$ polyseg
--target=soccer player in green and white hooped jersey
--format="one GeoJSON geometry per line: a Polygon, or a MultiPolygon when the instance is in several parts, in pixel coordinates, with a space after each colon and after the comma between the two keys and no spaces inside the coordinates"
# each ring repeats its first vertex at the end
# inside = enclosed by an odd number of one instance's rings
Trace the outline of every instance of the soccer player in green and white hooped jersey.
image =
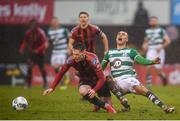
{"type": "Polygon", "coordinates": [[[133,67],[133,63],[136,62],[140,64],[147,65],[159,64],[160,62],[160,58],[156,58],[152,60],[147,59],[141,56],[135,49],[129,48],[126,47],[126,43],[128,42],[128,35],[126,32],[120,31],[117,35],[116,41],[117,43],[117,47],[116,49],[112,49],[107,52],[101,64],[104,70],[109,61],[111,69],[111,74],[113,79],[111,81],[109,80],[111,86],[110,87],[110,88],[115,95],[120,99],[121,97],[127,93],[133,93],[145,96],[146,97],[155,104],[161,108],[167,113],[170,113],[174,111],[174,107],[169,107],[166,105],[154,94],[141,84],[136,77],[137,75],[133,67]],[[113,87],[117,89],[113,91],[113,87]]]}
{"type": "MultiPolygon", "coordinates": [[[[147,29],[146,28],[144,41],[142,47],[144,51],[145,53],[146,51],[146,57],[149,59],[153,59],[157,57],[159,57],[161,60],[161,64],[155,65],[154,66],[158,75],[160,76],[163,82],[163,85],[165,85],[167,84],[167,80],[165,75],[162,70],[163,64],[164,66],[165,58],[165,48],[170,44],[170,40],[164,29],[158,26],[158,18],[154,16],[152,16],[149,21],[150,28],[147,29]]],[[[147,86],[149,87],[151,84],[151,80],[149,79],[147,79],[147,86]]],[[[149,68],[147,68],[148,73],[147,76],[148,78],[149,76],[149,68]]]]}
{"type": "MultiPolygon", "coordinates": [[[[53,17],[50,22],[50,26],[48,32],[49,40],[52,45],[51,63],[51,64],[53,67],[56,73],[58,73],[58,72],[62,66],[65,62],[68,56],[68,52],[67,47],[68,46],[69,34],[70,34],[68,29],[64,27],[62,27],[60,23],[58,18],[57,17],[53,17]]],[[[61,82],[60,90],[61,89],[63,90],[66,89],[68,84],[70,80],[69,75],[69,73],[65,73],[67,74],[65,75],[63,80],[65,80],[61,82]]]]}

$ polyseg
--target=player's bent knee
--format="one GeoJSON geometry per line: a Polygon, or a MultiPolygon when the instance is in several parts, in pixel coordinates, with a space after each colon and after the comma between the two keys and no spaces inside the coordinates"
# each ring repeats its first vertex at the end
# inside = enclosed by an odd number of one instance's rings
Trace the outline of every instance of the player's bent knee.
{"type": "Polygon", "coordinates": [[[90,90],[91,88],[84,86],[80,86],[79,89],[79,93],[81,96],[85,96],[88,92],[89,88],[90,90]]]}

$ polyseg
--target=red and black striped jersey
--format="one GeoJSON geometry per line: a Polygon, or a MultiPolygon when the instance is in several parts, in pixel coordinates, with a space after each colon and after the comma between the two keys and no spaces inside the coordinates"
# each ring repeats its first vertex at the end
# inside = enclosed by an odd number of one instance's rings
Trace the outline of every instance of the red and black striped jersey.
{"type": "Polygon", "coordinates": [[[48,40],[46,36],[44,31],[40,28],[38,27],[33,30],[27,30],[27,31],[25,35],[25,37],[21,45],[20,50],[22,50],[22,51],[27,47],[29,51],[34,53],[35,52],[37,54],[43,54],[45,52],[46,46],[48,42],[48,40]]]}
{"type": "Polygon", "coordinates": [[[86,49],[88,52],[92,52],[95,53],[95,40],[96,36],[101,35],[102,33],[101,29],[98,26],[90,24],[86,27],[88,28],[82,29],[79,24],[78,26],[77,26],[72,29],[71,34],[71,38],[75,40],[75,44],[77,42],[81,42],[85,45],[86,49]]]}
{"type": "Polygon", "coordinates": [[[94,53],[91,53],[86,51],[84,52],[85,56],[85,59],[79,62],[76,62],[73,57],[74,56],[70,56],[67,60],[66,62],[62,67],[60,71],[57,75],[51,87],[52,88],[54,89],[61,79],[65,72],[67,72],[70,67],[72,67],[76,69],[79,73],[80,80],[83,81],[93,81],[93,84],[95,80],[95,85],[98,81],[99,80],[100,80],[98,86],[95,86],[94,89],[96,91],[102,86],[105,80],[104,74],[100,63],[97,57],[94,53]]]}

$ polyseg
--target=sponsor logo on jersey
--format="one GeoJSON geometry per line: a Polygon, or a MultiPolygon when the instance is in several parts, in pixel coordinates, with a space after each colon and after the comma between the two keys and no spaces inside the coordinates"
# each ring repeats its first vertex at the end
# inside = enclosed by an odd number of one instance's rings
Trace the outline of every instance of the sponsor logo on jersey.
{"type": "Polygon", "coordinates": [[[113,67],[116,69],[121,67],[122,61],[119,59],[114,59],[112,63],[113,63],[113,67]]]}

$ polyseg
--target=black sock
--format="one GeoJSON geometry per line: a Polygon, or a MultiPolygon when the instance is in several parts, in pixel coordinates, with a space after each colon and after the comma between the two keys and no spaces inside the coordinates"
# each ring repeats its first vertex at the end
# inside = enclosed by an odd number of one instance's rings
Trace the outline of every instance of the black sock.
{"type": "Polygon", "coordinates": [[[84,97],[84,99],[88,100],[89,102],[102,108],[106,107],[105,106],[105,102],[102,101],[95,96],[96,97],[90,98],[87,93],[84,97]]]}
{"type": "Polygon", "coordinates": [[[117,86],[116,82],[112,81],[108,81],[108,84],[109,88],[114,95],[119,99],[120,99],[124,98],[122,97],[124,94],[121,89],[117,86]]]}
{"type": "Polygon", "coordinates": [[[163,85],[166,86],[167,85],[167,81],[165,73],[160,73],[159,75],[161,78],[163,82],[163,85]]]}
{"type": "Polygon", "coordinates": [[[31,86],[32,74],[32,68],[30,68],[29,67],[28,72],[26,83],[26,85],[29,89],[31,86]]]}
{"type": "Polygon", "coordinates": [[[45,89],[47,85],[47,81],[46,76],[47,75],[45,70],[41,70],[41,72],[43,79],[44,83],[44,87],[45,89]]]}
{"type": "Polygon", "coordinates": [[[127,109],[130,108],[130,104],[129,106],[127,99],[123,97],[122,96],[121,102],[122,106],[127,109]]]}
{"type": "Polygon", "coordinates": [[[155,104],[159,106],[160,108],[164,108],[165,105],[164,104],[157,96],[152,93],[153,92],[148,91],[146,95],[146,97],[150,100],[155,104]]]}

